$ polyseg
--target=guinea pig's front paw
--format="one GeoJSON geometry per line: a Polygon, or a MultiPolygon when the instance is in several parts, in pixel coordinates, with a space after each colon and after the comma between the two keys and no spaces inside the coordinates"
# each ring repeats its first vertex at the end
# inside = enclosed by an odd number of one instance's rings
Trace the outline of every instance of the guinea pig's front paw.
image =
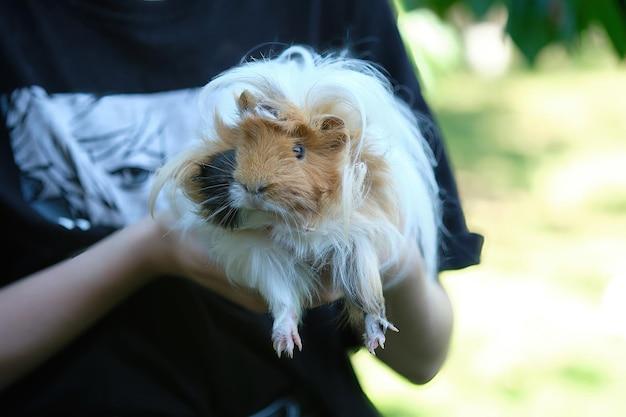
{"type": "Polygon", "coordinates": [[[398,329],[383,316],[371,314],[365,314],[365,332],[363,336],[365,346],[371,354],[375,355],[375,349],[379,347],[379,346],[384,349],[385,338],[385,334],[388,328],[398,333],[398,329]]]}
{"type": "Polygon", "coordinates": [[[288,318],[290,319],[284,319],[279,322],[275,322],[273,327],[272,336],[273,346],[279,358],[280,358],[284,351],[290,358],[293,358],[294,345],[298,347],[301,352],[302,348],[302,344],[300,336],[298,332],[297,320],[288,318]]]}

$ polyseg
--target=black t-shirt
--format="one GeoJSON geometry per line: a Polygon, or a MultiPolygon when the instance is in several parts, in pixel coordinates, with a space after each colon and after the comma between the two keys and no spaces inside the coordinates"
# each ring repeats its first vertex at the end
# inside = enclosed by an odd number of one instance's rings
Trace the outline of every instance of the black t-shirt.
{"type": "MultiPolygon", "coordinates": [[[[9,1],[0,3],[0,216],[4,253],[1,286],[77,253],[113,231],[145,215],[145,197],[150,173],[198,132],[194,103],[196,92],[216,74],[236,64],[246,55],[265,56],[292,44],[309,44],[320,51],[348,45],[356,55],[382,65],[402,95],[422,114],[431,117],[395,25],[394,15],[387,0],[350,1],[316,0],[297,1],[103,0],[94,2],[63,0],[53,2],[9,1]]],[[[283,401],[282,411],[270,415],[289,415],[286,410],[297,406],[323,416],[377,416],[358,384],[347,355],[359,342],[351,333],[337,325],[337,304],[307,311],[300,331],[306,348],[293,359],[277,359],[270,342],[271,317],[249,312],[184,279],[164,277],[138,291],[56,356],[0,394],[0,415],[155,415],[248,416],[277,401],[283,401]]],[[[433,122],[425,131],[438,161],[436,175],[444,200],[444,234],[440,252],[440,269],[456,269],[478,263],[482,238],[467,229],[444,147],[433,122]]]]}

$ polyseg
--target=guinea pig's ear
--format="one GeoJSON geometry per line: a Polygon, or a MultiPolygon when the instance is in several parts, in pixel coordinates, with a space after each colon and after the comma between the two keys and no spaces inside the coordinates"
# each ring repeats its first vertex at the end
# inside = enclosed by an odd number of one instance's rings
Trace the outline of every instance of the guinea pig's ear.
{"type": "Polygon", "coordinates": [[[341,149],[349,139],[349,133],[345,126],[343,119],[333,115],[323,115],[317,122],[317,126],[323,137],[325,142],[329,145],[331,149],[341,149]]]}
{"type": "Polygon", "coordinates": [[[248,90],[244,90],[240,95],[237,101],[237,105],[241,114],[248,111],[252,111],[256,108],[257,104],[257,100],[255,96],[248,90]]]}
{"type": "Polygon", "coordinates": [[[345,124],[343,120],[336,116],[331,115],[327,116],[323,116],[320,121],[320,130],[325,131],[330,131],[344,128],[345,124]]]}
{"type": "Polygon", "coordinates": [[[256,97],[248,90],[244,90],[240,95],[237,101],[238,109],[241,115],[247,112],[253,113],[262,117],[270,119],[279,119],[279,110],[275,105],[268,101],[263,101],[256,97]]]}

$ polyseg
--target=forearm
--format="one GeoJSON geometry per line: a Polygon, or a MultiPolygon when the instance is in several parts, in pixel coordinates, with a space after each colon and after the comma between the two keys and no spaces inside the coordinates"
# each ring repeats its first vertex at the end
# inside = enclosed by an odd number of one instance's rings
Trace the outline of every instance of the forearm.
{"type": "Polygon", "coordinates": [[[395,370],[415,383],[426,383],[436,375],[446,358],[451,335],[453,319],[452,309],[448,296],[439,283],[428,280],[424,275],[420,267],[414,267],[405,279],[385,292],[386,307],[389,320],[400,329],[399,333],[388,332],[388,341],[385,346],[385,350],[379,351],[379,358],[395,370]]]}
{"type": "Polygon", "coordinates": [[[150,251],[139,250],[141,246],[156,242],[155,229],[145,222],[120,231],[95,245],[80,255],[24,278],[0,290],[0,390],[40,364],[72,340],[138,287],[144,284],[153,274],[146,265],[151,264],[141,257],[150,251]]]}

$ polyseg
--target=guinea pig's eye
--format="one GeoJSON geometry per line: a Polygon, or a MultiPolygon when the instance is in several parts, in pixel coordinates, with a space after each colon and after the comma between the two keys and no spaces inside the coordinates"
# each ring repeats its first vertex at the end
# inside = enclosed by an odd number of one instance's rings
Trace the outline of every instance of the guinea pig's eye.
{"type": "Polygon", "coordinates": [[[295,155],[297,159],[302,159],[304,156],[305,150],[303,145],[299,144],[297,145],[296,145],[292,148],[295,155]]]}

